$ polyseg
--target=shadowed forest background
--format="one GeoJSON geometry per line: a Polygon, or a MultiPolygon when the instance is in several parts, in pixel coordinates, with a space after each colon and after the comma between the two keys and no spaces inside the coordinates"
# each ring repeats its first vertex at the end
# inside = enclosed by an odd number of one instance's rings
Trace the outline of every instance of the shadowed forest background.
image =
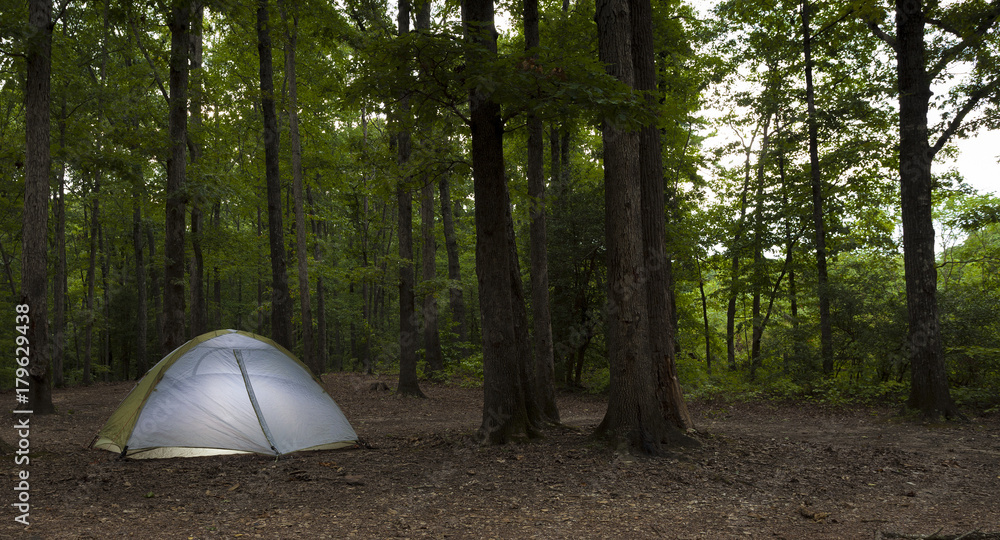
{"type": "MultiPolygon", "coordinates": [[[[843,3],[729,0],[702,11],[678,1],[501,3],[480,0],[389,4],[378,0],[238,2],[3,2],[0,65],[0,309],[13,323],[16,305],[31,305],[31,326],[0,325],[5,351],[31,342],[30,367],[9,356],[0,363],[0,385],[9,389],[30,375],[36,413],[52,406],[46,388],[135,379],[176,346],[211,329],[231,328],[260,333],[286,346],[316,370],[398,374],[399,393],[421,394],[420,382],[446,380],[485,388],[482,441],[504,442],[560,420],[552,393],[558,388],[610,393],[610,409],[601,428],[629,439],[628,420],[614,415],[632,395],[661,405],[652,415],[681,430],[692,426],[681,397],[770,396],[834,403],[905,402],[927,415],[953,418],[968,410],[997,412],[1000,395],[1000,198],[976,191],[942,161],[955,155],[954,140],[998,127],[1000,4],[978,0],[918,6],[914,12],[868,0],[843,3]],[[650,327],[632,336],[629,323],[641,320],[650,327]],[[504,15],[499,35],[492,32],[494,12],[504,15]],[[630,20],[607,15],[628,5],[630,20]]],[[[651,427],[658,444],[671,438],[651,427]]]]}

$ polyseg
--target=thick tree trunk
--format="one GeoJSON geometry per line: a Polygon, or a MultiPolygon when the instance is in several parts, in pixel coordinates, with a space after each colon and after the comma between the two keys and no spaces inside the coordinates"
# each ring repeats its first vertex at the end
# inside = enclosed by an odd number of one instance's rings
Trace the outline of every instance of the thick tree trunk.
{"type": "Polygon", "coordinates": [[[507,193],[508,198],[506,203],[510,262],[509,271],[511,286],[514,329],[515,334],[518,338],[515,343],[516,347],[520,384],[528,422],[532,428],[540,428],[543,423],[543,419],[535,376],[536,370],[534,361],[532,343],[529,339],[530,333],[530,327],[527,315],[526,302],[517,246],[512,210],[512,204],[507,193]]]}
{"type": "MultiPolygon", "coordinates": [[[[400,262],[399,269],[399,319],[400,369],[397,394],[425,397],[419,386],[417,371],[417,350],[418,340],[416,324],[415,297],[415,279],[413,251],[412,195],[410,187],[411,178],[407,169],[411,154],[411,136],[407,130],[396,135],[397,160],[401,170],[408,172],[397,183],[398,225],[398,245],[400,262]]],[[[409,21],[411,6],[408,0],[398,0],[398,34],[401,36],[409,32],[409,21]]],[[[402,100],[400,115],[410,115],[409,103],[404,96],[402,100]]]]}
{"type": "Polygon", "coordinates": [[[257,11],[257,26],[260,84],[264,130],[266,188],[268,207],[268,223],[272,279],[272,308],[271,312],[272,340],[289,349],[293,348],[291,332],[292,304],[288,286],[281,200],[281,183],[279,165],[279,133],[275,108],[270,27],[267,0],[259,0],[257,11]]]}
{"type": "Polygon", "coordinates": [[[468,345],[469,337],[466,311],[461,282],[461,271],[458,245],[448,179],[443,177],[439,183],[439,188],[442,223],[448,260],[449,296],[449,304],[454,328],[459,345],[458,354],[464,358],[468,353],[468,345]]]}
{"type": "MultiPolygon", "coordinates": [[[[537,387],[538,404],[543,421],[556,423],[560,421],[555,395],[554,353],[549,298],[544,163],[544,135],[542,119],[534,114],[530,114],[527,121],[527,172],[528,194],[531,201],[530,216],[530,264],[534,358],[534,375],[537,387]]],[[[534,57],[538,56],[532,51],[540,46],[538,0],[524,0],[524,21],[525,49],[534,57]]]]}
{"type": "Polygon", "coordinates": [[[909,406],[919,410],[927,417],[955,417],[960,415],[950,395],[941,336],[936,295],[937,275],[935,264],[931,168],[933,153],[928,142],[927,115],[931,94],[929,77],[926,71],[924,33],[925,19],[921,2],[896,0],[897,50],[897,70],[899,91],[901,200],[905,275],[909,324],[909,352],[912,374],[909,406]]]}
{"type": "MultiPolygon", "coordinates": [[[[685,403],[677,375],[675,360],[675,323],[673,315],[671,266],[666,252],[664,180],[660,131],[655,121],[643,127],[639,133],[639,152],[638,171],[640,179],[641,217],[644,268],[642,274],[647,281],[646,291],[649,326],[650,352],[654,367],[656,389],[664,415],[672,426],[679,429],[694,428],[694,423],[685,403]]],[[[629,0],[632,40],[632,56],[635,89],[649,92],[647,104],[651,109],[658,106],[654,93],[657,88],[651,2],[647,0],[629,0]]]]}
{"type": "Polygon", "coordinates": [[[18,409],[32,411],[38,414],[54,413],[51,395],[51,373],[47,316],[47,249],[49,182],[51,171],[50,138],[50,81],[51,77],[52,5],[50,0],[30,0],[28,6],[28,20],[30,32],[26,50],[27,75],[26,79],[25,126],[26,140],[25,185],[23,216],[22,265],[20,302],[15,308],[15,325],[26,326],[27,347],[30,353],[18,357],[18,366],[27,368],[30,381],[27,405],[18,409]],[[27,366],[20,366],[21,358],[29,358],[27,366]]]}
{"type": "Polygon", "coordinates": [[[803,44],[805,64],[806,92],[811,180],[816,247],[817,277],[821,338],[821,352],[823,373],[828,376],[833,374],[833,345],[827,265],[826,240],[824,220],[822,179],[818,155],[818,124],[816,113],[813,80],[813,63],[811,55],[810,12],[811,7],[808,0],[803,0],[802,13],[803,44]]]}
{"type": "MultiPolygon", "coordinates": [[[[646,282],[643,273],[643,251],[638,134],[604,118],[602,125],[604,149],[605,203],[605,237],[607,253],[608,302],[606,322],[610,368],[610,384],[607,413],[594,435],[623,450],[654,454],[660,453],[668,428],[657,397],[654,377],[655,369],[650,353],[646,282]]],[[[609,74],[632,88],[635,82],[632,60],[632,37],[629,0],[598,0],[596,10],[599,55],[609,74]]]]}
{"type": "Polygon", "coordinates": [[[185,262],[186,194],[185,196],[188,89],[189,67],[189,27],[193,9],[190,1],[175,3],[170,10],[168,26],[171,32],[169,116],[168,126],[170,145],[170,153],[167,159],[167,168],[165,236],[164,295],[163,330],[162,334],[164,351],[171,351],[185,342],[185,288],[184,284],[185,262]]]}
{"type": "Polygon", "coordinates": [[[308,271],[307,234],[305,222],[302,161],[298,119],[296,67],[296,55],[298,20],[298,12],[293,12],[290,19],[284,1],[278,1],[285,28],[285,67],[288,89],[288,102],[287,111],[289,122],[289,134],[291,146],[291,158],[296,239],[297,275],[298,279],[300,316],[302,327],[303,359],[314,371],[317,375],[322,373],[323,366],[314,351],[310,286],[308,271]]]}
{"type": "MultiPolygon", "coordinates": [[[[399,238],[399,251],[400,263],[399,274],[400,366],[400,372],[397,393],[421,397],[425,397],[418,385],[417,368],[417,335],[414,288],[415,282],[413,255],[412,216],[412,196],[403,179],[397,187],[399,238]]],[[[403,164],[409,156],[409,134],[399,134],[399,159],[403,164]]]]}
{"type": "MultiPolygon", "coordinates": [[[[476,88],[470,92],[470,124],[472,140],[472,165],[476,205],[475,218],[477,235],[476,260],[483,341],[484,391],[483,421],[479,431],[479,439],[486,444],[501,444],[519,437],[533,435],[528,419],[515,341],[523,337],[516,335],[512,291],[509,229],[507,218],[508,194],[504,176],[503,129],[500,107],[483,88],[476,88]]],[[[494,8],[492,0],[466,0],[463,21],[468,37],[478,46],[467,53],[468,65],[477,65],[491,61],[496,56],[497,36],[494,25],[494,8]]]]}

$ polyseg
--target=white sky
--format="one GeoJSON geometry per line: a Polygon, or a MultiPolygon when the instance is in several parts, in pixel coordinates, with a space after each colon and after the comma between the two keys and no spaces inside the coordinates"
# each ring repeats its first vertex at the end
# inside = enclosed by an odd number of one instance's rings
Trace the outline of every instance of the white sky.
{"type": "Polygon", "coordinates": [[[956,145],[959,149],[960,153],[955,163],[958,170],[969,184],[981,192],[986,192],[1000,195],[1000,164],[998,160],[1000,156],[1000,131],[995,130],[979,134],[976,138],[961,141],[957,141],[956,145]]]}

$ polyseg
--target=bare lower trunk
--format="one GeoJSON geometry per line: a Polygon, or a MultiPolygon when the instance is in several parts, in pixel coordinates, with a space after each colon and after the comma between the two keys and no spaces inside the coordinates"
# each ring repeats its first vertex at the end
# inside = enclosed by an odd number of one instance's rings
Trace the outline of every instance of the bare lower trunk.
{"type": "Polygon", "coordinates": [[[461,282],[461,270],[459,258],[459,251],[454,222],[454,215],[447,178],[442,178],[439,184],[442,223],[448,260],[449,302],[456,338],[460,345],[458,353],[462,358],[468,354],[468,346],[469,336],[466,311],[461,282]]]}
{"type": "MultiPolygon", "coordinates": [[[[560,419],[555,397],[555,385],[554,356],[549,297],[544,165],[544,132],[541,118],[532,114],[527,119],[527,166],[528,194],[531,201],[530,218],[530,263],[534,359],[534,375],[540,412],[544,421],[558,423],[560,419]]],[[[540,45],[538,0],[524,0],[524,22],[525,46],[530,55],[540,45]]]]}
{"type": "Polygon", "coordinates": [[[268,6],[266,0],[260,0],[257,9],[257,26],[260,84],[264,131],[266,189],[268,208],[268,227],[272,276],[271,313],[272,340],[289,349],[293,348],[291,332],[292,304],[288,284],[285,254],[279,161],[279,134],[274,99],[273,70],[268,6]]]}
{"type": "MultiPolygon", "coordinates": [[[[664,179],[662,160],[662,148],[659,128],[654,121],[639,131],[639,150],[638,171],[640,182],[643,273],[647,281],[646,294],[649,329],[650,352],[655,373],[656,392],[665,418],[676,429],[694,428],[694,424],[683,397],[677,374],[675,359],[675,323],[673,314],[671,266],[666,252],[664,179]]],[[[658,107],[653,94],[656,89],[656,76],[651,3],[647,0],[629,0],[632,40],[632,57],[636,90],[650,92],[647,103],[650,108],[658,107]]]]}
{"type": "Polygon", "coordinates": [[[22,277],[19,303],[15,308],[15,325],[27,328],[24,334],[31,354],[18,355],[17,365],[27,368],[30,381],[27,409],[41,415],[54,412],[51,395],[51,369],[49,362],[47,311],[47,248],[49,181],[51,170],[50,139],[51,20],[52,5],[50,0],[31,0],[29,4],[28,21],[31,31],[26,46],[26,61],[27,67],[25,120],[26,148],[22,251],[22,277]],[[22,358],[27,360],[27,366],[21,364],[22,358]]]}
{"type": "Polygon", "coordinates": [[[288,90],[288,102],[287,111],[289,122],[289,134],[291,146],[291,159],[296,238],[297,278],[298,278],[300,315],[302,327],[303,360],[318,374],[322,373],[323,366],[314,351],[313,338],[312,315],[308,269],[307,236],[305,220],[302,162],[297,99],[296,55],[298,20],[297,12],[293,12],[290,18],[284,1],[279,1],[282,19],[285,25],[285,66],[288,90]]]}
{"type": "Polygon", "coordinates": [[[802,11],[803,44],[805,63],[806,93],[808,124],[810,166],[813,207],[813,218],[815,229],[817,273],[817,289],[818,293],[821,337],[821,352],[823,373],[828,376],[833,374],[833,345],[828,278],[825,228],[824,220],[822,180],[818,152],[818,123],[816,112],[812,68],[810,24],[810,5],[808,0],[803,0],[802,11]]]}
{"type": "MultiPolygon", "coordinates": [[[[407,172],[398,182],[396,190],[398,211],[399,289],[399,327],[400,369],[397,393],[410,396],[425,397],[419,386],[417,371],[417,354],[418,338],[416,325],[417,315],[415,309],[415,276],[413,254],[412,193],[409,185],[411,180],[407,170],[411,152],[411,136],[407,130],[396,135],[397,161],[401,169],[407,172]]],[[[398,6],[398,32],[401,37],[409,31],[410,4],[408,0],[400,0],[398,6]]],[[[404,97],[401,101],[400,115],[410,115],[409,102],[404,97]]]]}
{"type": "Polygon", "coordinates": [[[909,406],[919,410],[927,417],[955,417],[961,416],[950,396],[941,336],[936,295],[937,279],[935,261],[932,207],[932,184],[931,165],[934,156],[928,144],[927,115],[931,95],[929,78],[925,67],[924,16],[920,2],[896,1],[896,15],[898,46],[897,52],[900,116],[900,152],[901,200],[906,287],[909,322],[909,352],[912,374],[909,406]]]}
{"type": "Polygon", "coordinates": [[[185,336],[185,296],[184,275],[185,271],[186,177],[186,158],[189,57],[189,25],[192,9],[190,2],[181,2],[170,8],[169,27],[171,32],[169,122],[170,153],[167,160],[166,210],[165,225],[165,249],[162,348],[166,351],[171,351],[183,343],[185,336]]]}
{"type": "MultiPolygon", "coordinates": [[[[433,185],[426,181],[421,190],[420,206],[422,246],[421,251],[422,256],[421,277],[424,282],[433,282],[436,278],[436,244],[434,228],[435,209],[434,204],[433,185]]],[[[432,287],[427,287],[423,302],[424,344],[427,375],[433,378],[438,378],[443,370],[443,362],[438,320],[438,307],[436,297],[432,287]]]]}
{"type": "MultiPolygon", "coordinates": [[[[509,198],[504,174],[503,129],[500,107],[483,89],[473,89],[470,95],[470,119],[474,192],[476,202],[476,267],[479,289],[479,300],[482,322],[484,389],[483,418],[478,437],[483,443],[501,444],[533,433],[528,419],[524,393],[521,383],[516,340],[524,338],[516,333],[512,288],[509,227],[507,218],[509,198]]],[[[480,46],[467,52],[467,62],[472,65],[488,62],[497,55],[493,0],[469,0],[464,3],[463,21],[470,40],[480,46]]]]}

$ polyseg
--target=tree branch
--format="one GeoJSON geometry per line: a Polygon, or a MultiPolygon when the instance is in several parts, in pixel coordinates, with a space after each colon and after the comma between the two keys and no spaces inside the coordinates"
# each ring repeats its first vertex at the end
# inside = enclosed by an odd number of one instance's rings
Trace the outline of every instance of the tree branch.
{"type": "MultiPolygon", "coordinates": [[[[992,26],[997,23],[1000,13],[1000,0],[994,0],[991,9],[982,15],[982,19],[980,23],[958,43],[946,49],[939,60],[932,68],[928,70],[928,75],[933,78],[937,77],[944,69],[951,62],[959,55],[983,39],[992,26]]],[[[950,30],[944,29],[960,37],[962,37],[962,33],[954,30],[950,30]]]]}
{"type": "Polygon", "coordinates": [[[877,22],[871,21],[866,21],[867,26],[869,27],[875,36],[890,46],[894,51],[898,52],[898,43],[896,38],[881,29],[877,22]]]}
{"type": "Polygon", "coordinates": [[[952,34],[957,37],[961,37],[961,32],[956,28],[947,22],[942,19],[932,18],[925,18],[926,22],[944,31],[952,34]]]}
{"type": "Polygon", "coordinates": [[[970,94],[969,98],[956,115],[949,123],[936,142],[931,148],[932,156],[936,154],[948,141],[961,126],[966,116],[986,97],[992,94],[1000,88],[1000,77],[981,87],[970,94]]]}
{"type": "Polygon", "coordinates": [[[130,19],[128,24],[134,35],[138,46],[144,57],[149,65],[154,78],[165,101],[169,104],[169,95],[164,86],[162,79],[156,69],[156,67],[149,54],[143,44],[137,28],[132,20],[130,19]]]}

